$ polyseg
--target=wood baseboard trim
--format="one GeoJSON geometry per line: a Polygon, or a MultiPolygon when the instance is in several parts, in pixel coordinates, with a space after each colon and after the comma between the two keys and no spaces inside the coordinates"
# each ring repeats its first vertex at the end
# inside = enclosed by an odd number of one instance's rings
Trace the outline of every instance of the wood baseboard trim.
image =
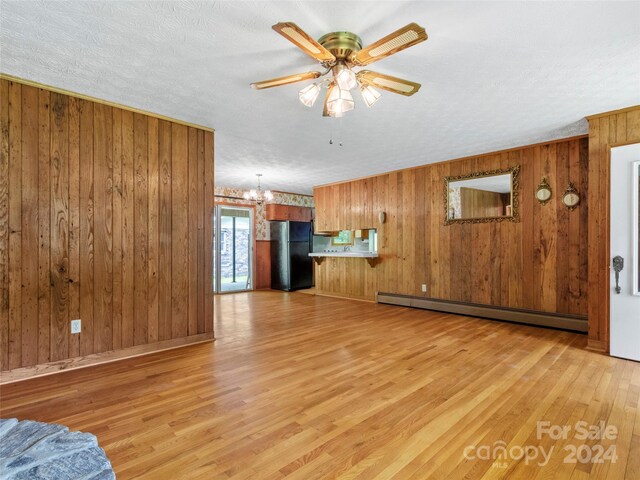
{"type": "Polygon", "coordinates": [[[359,301],[361,302],[376,303],[376,301],[374,300],[369,299],[361,298],[345,295],[334,294],[326,293],[319,291],[317,291],[313,294],[316,295],[326,297],[343,299],[359,301]]]}
{"type": "Polygon", "coordinates": [[[0,372],[0,385],[4,385],[34,378],[97,365],[131,358],[183,347],[215,340],[213,332],[175,339],[168,340],[116,350],[82,356],[69,359],[10,370],[0,372]]]}
{"type": "Polygon", "coordinates": [[[493,306],[419,297],[382,293],[378,292],[377,297],[378,303],[388,304],[439,311],[458,314],[539,326],[556,328],[584,333],[588,332],[588,322],[586,317],[571,315],[524,310],[493,306]]]}
{"type": "Polygon", "coordinates": [[[589,338],[587,342],[587,349],[593,351],[603,353],[607,353],[606,343],[600,340],[594,339],[589,338]]]}

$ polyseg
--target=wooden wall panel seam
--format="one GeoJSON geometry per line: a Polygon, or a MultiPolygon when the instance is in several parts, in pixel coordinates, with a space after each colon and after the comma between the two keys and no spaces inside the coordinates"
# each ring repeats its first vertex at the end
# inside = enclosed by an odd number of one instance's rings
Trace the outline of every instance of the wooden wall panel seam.
{"type": "Polygon", "coordinates": [[[160,204],[159,209],[159,275],[158,282],[159,312],[159,341],[171,339],[171,278],[172,274],[171,263],[172,200],[171,191],[172,174],[171,159],[172,144],[171,131],[171,123],[164,121],[159,121],[159,166],[160,170],[159,197],[160,204]]]}
{"type": "Polygon", "coordinates": [[[140,345],[148,342],[148,214],[148,127],[147,119],[143,114],[134,113],[134,240],[134,318],[134,345],[140,345]]]}
{"type": "Polygon", "coordinates": [[[113,229],[112,216],[113,212],[112,163],[113,148],[112,139],[112,112],[111,107],[94,104],[94,192],[95,196],[94,215],[94,323],[93,335],[94,347],[96,352],[111,350],[113,338],[112,331],[113,307],[113,244],[112,233],[113,229]]]}
{"type": "Polygon", "coordinates": [[[187,327],[189,336],[197,333],[198,297],[198,267],[197,263],[198,257],[197,247],[198,243],[198,209],[197,204],[198,186],[198,144],[197,131],[192,128],[188,128],[188,186],[187,199],[188,215],[187,234],[188,302],[188,323],[187,327]]]}
{"type": "Polygon", "coordinates": [[[122,189],[121,193],[122,203],[122,307],[121,338],[122,348],[127,348],[134,345],[134,329],[135,263],[135,185],[134,117],[132,112],[122,111],[121,119],[122,123],[122,150],[121,169],[122,189]]]}
{"type": "Polygon", "coordinates": [[[71,334],[69,320],[80,319],[80,301],[79,278],[80,258],[79,250],[80,186],[81,181],[80,170],[80,123],[79,100],[75,98],[69,98],[69,135],[68,139],[69,145],[69,189],[68,193],[69,211],[68,243],[69,259],[69,311],[67,321],[68,326],[67,331],[69,349],[68,356],[75,357],[80,355],[80,338],[78,334],[71,334]]]}
{"type": "Polygon", "coordinates": [[[9,146],[10,140],[9,133],[10,129],[9,122],[9,82],[0,82],[0,211],[0,370],[9,369],[9,239],[9,146]]]}
{"type": "Polygon", "coordinates": [[[172,125],[172,223],[171,240],[172,244],[171,261],[172,266],[171,285],[172,310],[171,321],[171,338],[186,337],[188,333],[188,186],[188,132],[187,127],[179,125],[172,125]]]}
{"type": "Polygon", "coordinates": [[[159,218],[159,154],[158,150],[159,146],[158,133],[159,123],[156,118],[148,117],[148,169],[149,173],[148,180],[148,342],[158,342],[159,314],[158,291],[158,280],[159,218]]]}
{"type": "Polygon", "coordinates": [[[112,340],[112,349],[122,349],[122,304],[123,300],[122,283],[122,169],[123,146],[122,127],[122,110],[113,108],[111,124],[113,143],[113,176],[112,203],[113,207],[112,214],[112,236],[113,240],[112,259],[113,274],[112,279],[112,305],[113,309],[112,340]]]}
{"type": "Polygon", "coordinates": [[[51,200],[51,227],[50,231],[51,253],[51,264],[50,268],[52,289],[51,302],[51,335],[50,340],[52,361],[68,358],[69,352],[68,347],[69,283],[68,228],[68,192],[69,188],[68,151],[68,98],[59,94],[52,94],[51,99],[51,200]]]}
{"type": "Polygon", "coordinates": [[[93,300],[94,292],[94,208],[94,148],[93,135],[94,117],[93,104],[86,101],[80,101],[80,162],[82,169],[80,188],[80,266],[79,270],[80,280],[80,306],[81,331],[79,335],[80,347],[80,355],[86,355],[94,353],[94,304],[93,300]]]}
{"type": "Polygon", "coordinates": [[[22,169],[21,182],[22,198],[21,221],[22,257],[20,261],[21,265],[21,295],[22,301],[21,316],[21,364],[27,364],[38,363],[38,256],[33,254],[38,248],[38,233],[36,228],[38,211],[38,171],[39,165],[38,150],[39,144],[38,137],[39,133],[38,122],[39,98],[38,89],[25,87],[22,92],[21,121],[21,162],[22,169]]]}
{"type": "Polygon", "coordinates": [[[8,321],[8,368],[15,368],[21,365],[22,360],[21,349],[21,328],[20,324],[22,303],[20,282],[21,278],[21,225],[21,202],[22,198],[21,187],[21,121],[22,117],[21,106],[21,85],[11,81],[8,88],[8,99],[9,115],[9,167],[9,198],[8,205],[9,209],[8,218],[9,227],[8,256],[8,292],[9,298],[8,321]]]}

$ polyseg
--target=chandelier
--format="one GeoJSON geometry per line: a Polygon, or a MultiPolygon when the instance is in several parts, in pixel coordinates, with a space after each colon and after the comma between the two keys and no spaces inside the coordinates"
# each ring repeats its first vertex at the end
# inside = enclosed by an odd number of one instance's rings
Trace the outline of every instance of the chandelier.
{"type": "Polygon", "coordinates": [[[259,205],[263,204],[266,201],[271,201],[273,198],[273,193],[269,190],[263,190],[260,183],[260,178],[263,174],[256,174],[257,178],[257,188],[249,190],[248,192],[244,192],[243,197],[245,200],[249,200],[254,202],[259,205]]]}

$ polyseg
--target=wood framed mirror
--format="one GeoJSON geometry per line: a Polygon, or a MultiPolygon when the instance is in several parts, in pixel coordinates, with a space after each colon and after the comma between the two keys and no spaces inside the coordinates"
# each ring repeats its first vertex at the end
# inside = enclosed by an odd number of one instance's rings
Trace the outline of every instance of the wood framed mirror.
{"type": "Polygon", "coordinates": [[[456,223],[478,223],[508,221],[519,221],[519,210],[518,193],[519,187],[518,178],[520,165],[507,168],[473,173],[465,175],[445,177],[444,186],[445,226],[456,223]]]}

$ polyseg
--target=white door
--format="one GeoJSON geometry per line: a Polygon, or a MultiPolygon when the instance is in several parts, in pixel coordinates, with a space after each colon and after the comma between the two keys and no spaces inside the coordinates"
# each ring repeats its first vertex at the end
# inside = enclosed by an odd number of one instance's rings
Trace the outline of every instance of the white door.
{"type": "Polygon", "coordinates": [[[611,209],[610,213],[611,223],[611,265],[610,344],[610,351],[613,356],[640,361],[640,209],[640,143],[611,148],[611,209]],[[617,279],[615,270],[619,270],[617,279]]]}

